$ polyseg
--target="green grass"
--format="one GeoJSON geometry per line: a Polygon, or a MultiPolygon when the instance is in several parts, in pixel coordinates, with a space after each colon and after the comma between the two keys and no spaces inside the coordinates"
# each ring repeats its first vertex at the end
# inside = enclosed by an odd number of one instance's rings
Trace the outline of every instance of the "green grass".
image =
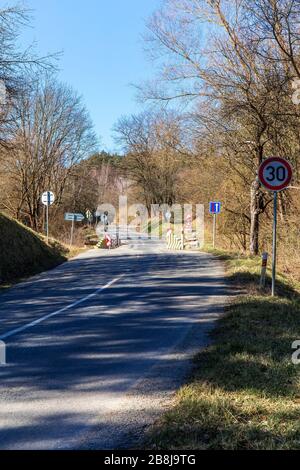
{"type": "Polygon", "coordinates": [[[268,295],[270,291],[270,278],[264,293],[258,290],[260,266],[260,258],[248,258],[218,251],[214,253],[225,261],[227,267],[228,283],[234,288],[240,289],[240,293],[227,306],[225,314],[212,334],[212,344],[196,357],[194,372],[188,383],[178,391],[174,407],[168,411],[150,431],[145,444],[147,448],[163,449],[300,449],[300,366],[293,365],[291,359],[293,341],[300,339],[300,301],[299,286],[292,284],[286,277],[280,276],[277,283],[279,296],[273,298],[268,295]]]}
{"type": "Polygon", "coordinates": [[[0,213],[0,250],[1,254],[0,263],[0,287],[4,288],[17,281],[31,275],[53,268],[66,260],[69,254],[69,250],[63,245],[55,240],[50,240],[47,245],[44,238],[18,222],[0,213]]]}

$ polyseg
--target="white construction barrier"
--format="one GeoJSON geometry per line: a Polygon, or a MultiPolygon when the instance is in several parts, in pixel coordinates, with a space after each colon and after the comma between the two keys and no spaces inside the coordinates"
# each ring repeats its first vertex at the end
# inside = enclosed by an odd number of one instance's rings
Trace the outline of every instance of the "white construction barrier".
{"type": "Polygon", "coordinates": [[[170,250],[184,250],[184,246],[183,237],[179,237],[175,235],[170,231],[169,231],[167,235],[167,248],[170,250]]]}

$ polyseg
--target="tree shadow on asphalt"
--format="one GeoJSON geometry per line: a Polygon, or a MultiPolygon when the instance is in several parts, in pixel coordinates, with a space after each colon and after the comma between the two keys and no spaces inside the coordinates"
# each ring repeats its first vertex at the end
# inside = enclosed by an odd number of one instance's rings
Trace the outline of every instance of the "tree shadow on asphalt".
{"type": "MultiPolygon", "coordinates": [[[[181,255],[149,256],[132,256],[115,256],[110,264],[105,258],[75,260],[38,278],[35,282],[18,286],[1,297],[2,333],[52,312],[88,295],[120,274],[126,273],[122,280],[81,305],[50,319],[20,335],[7,340],[7,366],[0,369],[0,393],[14,398],[14,393],[25,405],[42,400],[48,396],[53,399],[59,394],[61,400],[69,393],[86,395],[87,401],[91,393],[108,394],[113,397],[125,392],[155,364],[171,371],[185,363],[186,359],[163,353],[184,338],[189,327],[198,323],[203,330],[203,345],[207,341],[206,334],[214,325],[216,320],[223,311],[223,298],[228,295],[228,287],[223,277],[206,272],[211,262],[204,257],[191,257],[187,260],[181,255]]],[[[173,382],[161,381],[156,391],[166,392],[175,390],[173,382]]],[[[3,432],[0,438],[1,447],[10,444],[13,434],[10,430],[7,435],[3,432]]],[[[47,419],[40,423],[40,432],[47,431],[47,419]]],[[[70,429],[77,426],[75,416],[74,423],[70,422],[70,429]]],[[[57,424],[63,418],[57,416],[57,424]]]]}

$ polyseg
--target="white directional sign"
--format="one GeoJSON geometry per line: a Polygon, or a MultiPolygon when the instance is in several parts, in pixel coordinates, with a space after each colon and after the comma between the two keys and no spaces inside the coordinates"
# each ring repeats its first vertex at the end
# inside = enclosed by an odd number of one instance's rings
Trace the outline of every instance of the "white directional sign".
{"type": "Polygon", "coordinates": [[[80,214],[72,213],[66,213],[65,216],[65,220],[68,221],[80,222],[84,220],[85,219],[84,215],[80,214]]]}
{"type": "Polygon", "coordinates": [[[270,191],[280,191],[288,187],[291,181],[293,172],[291,165],[288,161],[282,158],[278,157],[273,157],[264,161],[260,166],[258,175],[261,183],[264,187],[270,191]]]}
{"type": "Polygon", "coordinates": [[[49,206],[53,204],[55,200],[55,197],[53,192],[52,192],[49,191],[42,194],[42,199],[41,197],[42,202],[45,206],[49,206]]]}

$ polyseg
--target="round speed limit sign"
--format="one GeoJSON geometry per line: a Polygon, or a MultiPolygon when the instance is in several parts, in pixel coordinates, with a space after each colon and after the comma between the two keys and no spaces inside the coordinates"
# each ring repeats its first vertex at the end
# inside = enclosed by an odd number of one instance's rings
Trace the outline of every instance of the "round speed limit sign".
{"type": "Polygon", "coordinates": [[[261,183],[265,188],[271,191],[280,191],[288,187],[291,181],[293,172],[291,165],[288,161],[282,158],[278,157],[273,157],[264,161],[260,166],[258,175],[261,183]]]}

